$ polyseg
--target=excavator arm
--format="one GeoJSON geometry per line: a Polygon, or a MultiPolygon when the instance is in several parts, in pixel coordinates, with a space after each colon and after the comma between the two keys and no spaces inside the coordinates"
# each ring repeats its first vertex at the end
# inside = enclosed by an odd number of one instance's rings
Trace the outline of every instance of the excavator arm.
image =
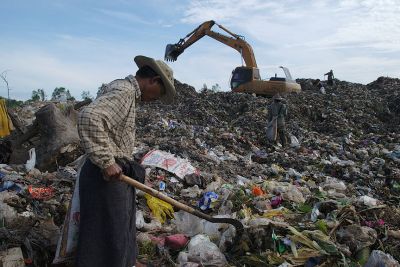
{"type": "Polygon", "coordinates": [[[231,32],[223,26],[218,24],[211,20],[203,23],[197,27],[197,28],[187,35],[176,44],[168,44],[166,48],[165,55],[165,60],[170,61],[176,61],[179,55],[183,53],[185,49],[186,49],[206,35],[224,44],[229,46],[238,51],[241,55],[247,67],[252,67],[257,68],[256,62],[252,47],[245,41],[243,36],[238,35],[231,32]],[[229,36],[210,30],[215,24],[221,29],[230,35],[229,36]]]}

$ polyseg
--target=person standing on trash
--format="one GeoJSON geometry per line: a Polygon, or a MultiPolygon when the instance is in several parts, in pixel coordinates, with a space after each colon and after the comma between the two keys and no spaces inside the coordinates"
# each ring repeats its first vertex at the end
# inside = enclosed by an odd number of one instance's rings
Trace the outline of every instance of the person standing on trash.
{"type": "Polygon", "coordinates": [[[331,70],[327,73],[323,75],[326,76],[326,75],[328,76],[327,79],[327,84],[331,86],[334,85],[334,80],[333,82],[334,77],[333,70],[331,70]]]}
{"type": "Polygon", "coordinates": [[[284,102],[284,99],[278,94],[277,94],[273,97],[273,101],[272,103],[268,108],[268,122],[270,122],[274,119],[278,120],[277,121],[277,131],[282,147],[286,147],[286,133],[285,118],[287,115],[287,106],[284,102]]]}
{"type": "Polygon", "coordinates": [[[122,174],[140,176],[144,183],[144,171],[130,168],[134,151],[136,105],[138,101],[153,101],[159,99],[166,103],[172,102],[176,93],[174,85],[173,71],[165,62],[142,56],[136,56],[134,60],[139,68],[135,76],[130,75],[123,79],[117,79],[108,84],[102,86],[96,100],[83,109],[80,113],[78,119],[78,132],[87,158],[80,172],[79,181],[80,211],[80,226],[76,259],[76,267],[123,267],[144,266],[137,262],[135,189],[129,185],[119,181],[122,174]],[[139,170],[140,174],[134,173],[139,170]]]}

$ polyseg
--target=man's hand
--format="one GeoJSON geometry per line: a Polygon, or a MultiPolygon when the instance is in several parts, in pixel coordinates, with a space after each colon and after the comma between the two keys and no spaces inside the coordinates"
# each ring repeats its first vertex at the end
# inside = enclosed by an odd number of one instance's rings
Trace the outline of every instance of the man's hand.
{"type": "Polygon", "coordinates": [[[115,163],[103,170],[103,172],[104,178],[107,180],[119,180],[121,179],[122,171],[121,167],[116,163],[115,163]]]}

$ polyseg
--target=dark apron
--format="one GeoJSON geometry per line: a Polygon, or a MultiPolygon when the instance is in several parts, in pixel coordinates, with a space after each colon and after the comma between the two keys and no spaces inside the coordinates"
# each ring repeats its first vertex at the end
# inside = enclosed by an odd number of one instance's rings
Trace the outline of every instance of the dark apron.
{"type": "Polygon", "coordinates": [[[136,215],[135,192],[134,188],[122,182],[116,181],[109,182],[104,180],[100,168],[95,165],[88,159],[83,166],[81,170],[79,179],[80,209],[80,227],[77,252],[76,267],[131,267],[135,265],[136,255],[137,251],[136,244],[136,215]]]}

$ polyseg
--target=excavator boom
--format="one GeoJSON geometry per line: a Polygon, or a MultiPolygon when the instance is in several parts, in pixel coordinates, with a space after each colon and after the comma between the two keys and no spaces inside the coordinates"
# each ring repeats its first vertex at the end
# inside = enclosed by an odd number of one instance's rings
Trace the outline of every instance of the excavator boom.
{"type": "Polygon", "coordinates": [[[281,68],[285,71],[286,78],[273,76],[270,80],[262,80],[260,74],[252,48],[245,40],[243,36],[238,35],[230,31],[221,25],[212,20],[203,23],[176,43],[167,45],[165,53],[165,61],[176,61],[177,59],[186,49],[206,35],[220,42],[233,48],[239,52],[246,65],[244,65],[235,68],[232,72],[230,84],[232,92],[249,93],[260,95],[271,96],[280,93],[301,92],[301,87],[292,78],[288,69],[283,67],[281,68]],[[216,24],[225,34],[210,30],[216,24]]]}
{"type": "Polygon", "coordinates": [[[253,51],[251,47],[244,39],[244,37],[233,33],[221,25],[218,24],[211,20],[212,21],[207,21],[200,25],[198,27],[183,38],[176,44],[168,44],[166,48],[165,55],[165,61],[176,61],[179,55],[183,53],[185,49],[186,49],[194,43],[206,35],[216,40],[233,48],[238,51],[245,62],[246,66],[249,67],[257,68],[255,57],[253,51]],[[215,24],[221,29],[230,35],[229,36],[210,30],[215,24]]]}

